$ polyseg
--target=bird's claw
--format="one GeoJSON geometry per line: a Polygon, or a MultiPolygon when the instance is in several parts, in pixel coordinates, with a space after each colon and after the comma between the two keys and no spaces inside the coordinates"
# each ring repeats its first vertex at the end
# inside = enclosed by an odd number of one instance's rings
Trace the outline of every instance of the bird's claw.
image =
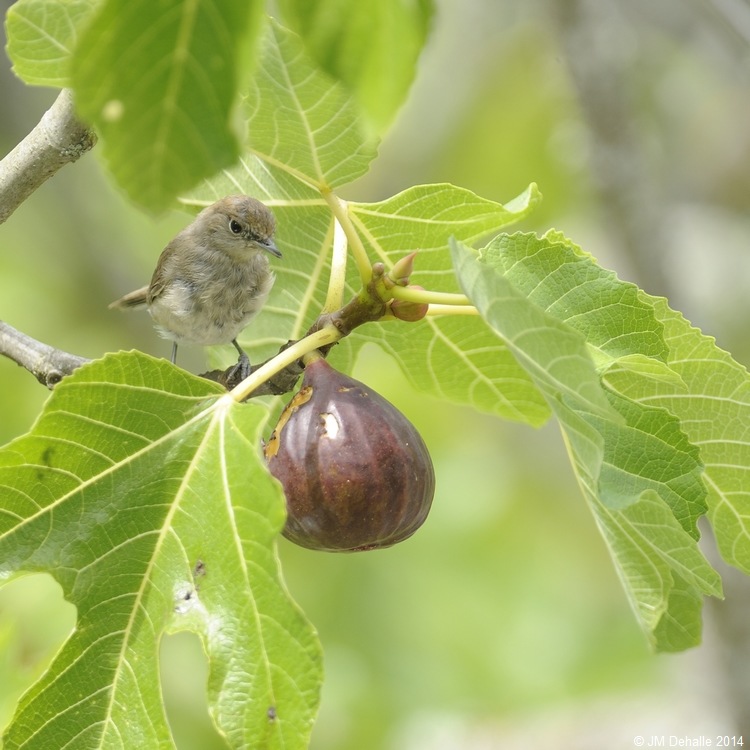
{"type": "Polygon", "coordinates": [[[248,355],[243,352],[240,355],[237,364],[228,371],[227,376],[227,383],[239,383],[250,375],[252,371],[252,367],[248,355]]]}

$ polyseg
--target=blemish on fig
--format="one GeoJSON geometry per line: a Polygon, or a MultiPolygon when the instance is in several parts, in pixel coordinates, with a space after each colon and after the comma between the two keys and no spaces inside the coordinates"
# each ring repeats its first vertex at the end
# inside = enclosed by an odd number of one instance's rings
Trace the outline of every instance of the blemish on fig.
{"type": "Polygon", "coordinates": [[[280,437],[283,429],[287,422],[297,411],[302,406],[312,398],[313,392],[312,386],[302,387],[292,399],[283,411],[275,428],[267,443],[263,447],[266,459],[276,455],[278,450],[280,437]]]}
{"type": "Polygon", "coordinates": [[[320,416],[321,423],[324,431],[324,437],[331,439],[336,439],[339,433],[340,425],[338,421],[334,415],[330,413],[321,413],[320,416]]]}

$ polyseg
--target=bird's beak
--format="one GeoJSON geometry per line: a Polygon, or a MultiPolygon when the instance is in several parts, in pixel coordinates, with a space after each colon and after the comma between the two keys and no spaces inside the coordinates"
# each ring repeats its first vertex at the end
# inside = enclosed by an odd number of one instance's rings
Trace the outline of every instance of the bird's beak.
{"type": "Polygon", "coordinates": [[[266,241],[259,243],[262,248],[266,250],[273,255],[278,258],[282,258],[282,254],[279,250],[271,238],[266,241]]]}

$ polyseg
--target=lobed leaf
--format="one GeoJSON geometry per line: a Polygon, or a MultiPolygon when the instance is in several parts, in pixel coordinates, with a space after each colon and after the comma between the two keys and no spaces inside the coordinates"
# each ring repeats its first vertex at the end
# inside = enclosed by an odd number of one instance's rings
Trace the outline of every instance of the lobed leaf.
{"type": "MultiPolygon", "coordinates": [[[[503,339],[547,399],[561,425],[578,479],[612,554],[634,608],[651,641],[660,650],[680,650],[699,643],[701,595],[721,595],[720,579],[697,548],[697,519],[707,510],[699,451],[682,429],[682,422],[666,409],[634,400],[605,386],[601,375],[620,359],[632,364],[635,357],[644,372],[643,357],[657,362],[660,373],[671,351],[661,321],[635,286],[621,282],[556,232],[539,239],[532,235],[502,235],[483,249],[480,256],[455,242],[452,252],[461,284],[489,324],[503,339]]],[[[649,383],[673,383],[680,378],[647,377],[649,383]]]]}
{"type": "Polygon", "coordinates": [[[452,267],[446,262],[447,237],[461,237],[465,243],[473,243],[498,231],[498,228],[521,220],[529,215],[542,200],[536,184],[532,184],[521,194],[505,205],[478,196],[469,190],[446,183],[411,187],[385,200],[375,203],[362,203],[352,202],[348,204],[351,220],[371,250],[374,259],[391,264],[414,249],[419,252],[419,267],[425,266],[425,278],[429,272],[430,289],[452,291],[458,289],[452,267]]]}
{"type": "Polygon", "coordinates": [[[158,670],[158,640],[167,630],[188,629],[199,633],[209,659],[209,697],[211,714],[232,748],[304,748],[318,704],[321,653],[311,627],[289,599],[280,578],[274,543],[285,519],[283,496],[265,469],[258,440],[267,415],[262,407],[236,404],[213,385],[137,352],[109,356],[80,369],[58,386],[31,432],[0,450],[0,579],[26,571],[48,571],[60,582],[66,598],[77,607],[77,627],[42,678],[23,697],[4,738],[5,750],[55,747],[98,748],[131,747],[174,748],[163,711],[158,670]]]}

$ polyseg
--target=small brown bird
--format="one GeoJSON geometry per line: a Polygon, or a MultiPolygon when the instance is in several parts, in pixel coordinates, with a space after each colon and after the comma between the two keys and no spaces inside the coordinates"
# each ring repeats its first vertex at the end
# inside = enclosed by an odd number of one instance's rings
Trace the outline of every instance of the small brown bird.
{"type": "Polygon", "coordinates": [[[244,379],[250,372],[249,358],[237,342],[237,337],[264,304],[276,279],[270,268],[267,253],[280,258],[281,254],[274,243],[275,219],[268,208],[253,198],[241,194],[223,198],[205,209],[165,247],[159,259],[150,284],[128,294],[111,304],[110,308],[127,309],[145,304],[161,335],[173,341],[171,362],[175,363],[178,344],[182,342],[204,346],[232,343],[239,353],[238,369],[244,379]]]}

